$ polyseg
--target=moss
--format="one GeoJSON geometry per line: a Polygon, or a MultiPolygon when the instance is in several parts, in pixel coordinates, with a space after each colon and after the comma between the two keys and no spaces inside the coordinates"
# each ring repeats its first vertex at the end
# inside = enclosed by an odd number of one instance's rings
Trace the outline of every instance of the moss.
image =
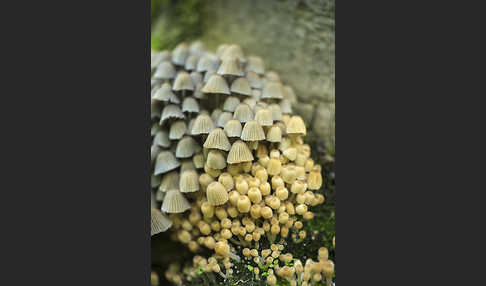
{"type": "Polygon", "coordinates": [[[204,0],[187,0],[183,1],[165,0],[152,0],[151,5],[151,21],[152,25],[151,42],[151,48],[154,50],[173,49],[177,44],[183,41],[188,42],[197,38],[202,34],[202,13],[204,6],[204,0]]]}

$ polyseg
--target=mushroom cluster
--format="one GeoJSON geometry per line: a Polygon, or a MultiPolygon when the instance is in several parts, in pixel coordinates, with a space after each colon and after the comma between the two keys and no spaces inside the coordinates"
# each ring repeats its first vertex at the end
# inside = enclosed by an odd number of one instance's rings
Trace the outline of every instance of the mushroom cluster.
{"type": "Polygon", "coordinates": [[[315,218],[310,208],[325,202],[324,195],[315,192],[322,187],[321,166],[312,161],[310,146],[304,143],[303,138],[306,134],[306,127],[301,117],[293,114],[291,105],[296,99],[292,88],[283,84],[277,73],[265,70],[262,59],[255,56],[245,56],[238,45],[220,45],[215,54],[207,51],[199,41],[189,45],[183,42],[171,52],[165,51],[152,53],[151,106],[152,129],[151,163],[153,171],[151,181],[152,193],[151,236],[170,229],[173,238],[186,245],[194,253],[193,266],[182,268],[173,264],[166,273],[166,279],[180,285],[183,276],[189,280],[202,274],[213,279],[213,272],[225,278],[233,275],[232,262],[251,259],[256,265],[275,265],[271,274],[259,273],[259,267],[254,268],[255,275],[265,277],[269,285],[275,285],[276,276],[291,281],[291,285],[311,285],[324,279],[330,281],[328,274],[333,272],[333,265],[320,250],[318,264],[308,260],[304,267],[295,261],[292,268],[273,264],[277,261],[294,261],[291,253],[283,254],[286,238],[298,243],[306,237],[302,221],[315,218]],[[204,258],[200,253],[204,249],[209,249],[213,255],[204,258]],[[270,249],[260,249],[263,241],[270,245],[270,249]]]}

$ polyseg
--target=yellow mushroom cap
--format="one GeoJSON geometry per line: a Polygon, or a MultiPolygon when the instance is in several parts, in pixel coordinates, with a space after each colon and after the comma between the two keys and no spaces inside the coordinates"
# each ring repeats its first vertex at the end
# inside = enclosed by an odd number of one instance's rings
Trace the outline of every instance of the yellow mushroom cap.
{"type": "Polygon", "coordinates": [[[230,151],[227,157],[227,163],[232,164],[240,163],[245,162],[252,162],[254,159],[253,155],[248,147],[243,141],[239,140],[237,140],[231,147],[230,151]]]}
{"type": "Polygon", "coordinates": [[[207,186],[206,193],[208,202],[215,206],[221,205],[227,202],[228,200],[228,194],[225,187],[220,183],[216,181],[214,181],[207,186]]]}
{"type": "Polygon", "coordinates": [[[262,127],[258,122],[254,120],[249,120],[251,121],[246,122],[243,128],[241,136],[241,139],[247,141],[256,141],[263,140],[265,139],[265,135],[264,131],[262,127]]]}

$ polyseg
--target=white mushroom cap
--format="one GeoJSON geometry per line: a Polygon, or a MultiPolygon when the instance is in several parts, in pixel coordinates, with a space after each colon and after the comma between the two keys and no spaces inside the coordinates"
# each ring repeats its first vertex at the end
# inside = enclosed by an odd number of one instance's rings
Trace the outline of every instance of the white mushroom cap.
{"type": "Polygon", "coordinates": [[[180,191],[184,193],[191,192],[195,192],[199,190],[199,178],[198,173],[194,170],[185,170],[180,177],[179,185],[180,191]]]}
{"type": "Polygon", "coordinates": [[[241,139],[247,141],[255,141],[264,140],[265,138],[265,134],[262,127],[258,122],[254,120],[250,120],[244,125],[241,136],[241,139]]]}
{"type": "Polygon", "coordinates": [[[214,123],[210,116],[206,114],[202,114],[198,115],[192,127],[191,134],[193,135],[208,134],[215,128],[214,123]]]}
{"type": "Polygon", "coordinates": [[[253,113],[249,105],[245,103],[240,103],[236,108],[233,115],[235,117],[234,118],[238,119],[241,123],[245,123],[248,121],[253,120],[253,113]]]}
{"type": "Polygon", "coordinates": [[[183,71],[182,71],[177,74],[177,75],[173,83],[172,89],[175,91],[187,90],[192,91],[196,88],[192,80],[192,78],[187,72],[183,71]]]}
{"type": "Polygon", "coordinates": [[[212,130],[204,143],[204,148],[213,149],[217,149],[225,151],[229,151],[231,147],[231,144],[230,144],[227,136],[224,131],[220,128],[215,128],[217,129],[212,130]]]}
{"type": "Polygon", "coordinates": [[[174,65],[184,66],[185,62],[189,55],[189,48],[186,43],[181,43],[176,47],[172,53],[172,63],[176,64],[174,65]]]}
{"type": "Polygon", "coordinates": [[[233,114],[230,112],[223,112],[219,115],[217,123],[218,128],[219,127],[224,128],[227,122],[233,118],[233,114]]]}
{"type": "Polygon", "coordinates": [[[166,130],[162,130],[158,132],[154,138],[154,139],[153,143],[157,145],[165,148],[169,148],[170,146],[169,134],[168,133],[166,130]]]}
{"type": "Polygon", "coordinates": [[[208,93],[225,94],[230,95],[230,91],[227,83],[225,79],[222,77],[218,75],[212,75],[206,83],[202,90],[203,93],[208,93]]]}
{"type": "Polygon", "coordinates": [[[176,74],[175,68],[174,67],[170,62],[166,61],[164,62],[163,62],[157,67],[156,71],[153,76],[155,79],[159,79],[164,80],[171,79],[175,78],[176,74]]]}
{"type": "Polygon", "coordinates": [[[196,153],[200,152],[202,149],[200,145],[195,141],[193,137],[189,136],[185,136],[180,140],[179,140],[177,145],[176,152],[176,157],[179,158],[187,158],[191,157],[196,153]]]}
{"type": "Polygon", "coordinates": [[[230,151],[227,157],[227,163],[232,164],[240,163],[245,162],[250,162],[254,160],[254,158],[251,152],[246,143],[240,140],[237,140],[232,146],[230,151]]]}
{"type": "Polygon", "coordinates": [[[180,108],[179,107],[179,106],[172,104],[168,104],[170,105],[165,106],[162,112],[160,123],[161,125],[167,120],[171,118],[184,119],[185,117],[180,108]]]}
{"type": "Polygon", "coordinates": [[[199,105],[195,98],[193,97],[186,97],[183,102],[182,105],[182,112],[191,112],[195,113],[199,112],[199,105]]]}
{"type": "Polygon", "coordinates": [[[233,96],[228,96],[230,97],[227,97],[224,103],[223,108],[224,111],[233,112],[234,112],[237,106],[240,102],[240,101],[237,97],[233,96]]]}
{"type": "Polygon", "coordinates": [[[152,236],[159,233],[164,232],[172,226],[172,221],[163,214],[158,210],[154,208],[151,208],[151,236],[152,236]]]}
{"type": "Polygon", "coordinates": [[[154,173],[156,175],[165,173],[174,169],[180,166],[180,162],[179,162],[171,151],[163,151],[158,154],[156,161],[154,173]]]}
{"type": "Polygon", "coordinates": [[[245,77],[240,77],[233,81],[233,82],[231,85],[231,89],[230,89],[232,93],[235,93],[248,96],[252,96],[252,90],[249,82],[247,78],[245,77]]]}
{"type": "MultiPolygon", "coordinates": [[[[181,137],[186,134],[187,130],[186,122],[183,120],[177,120],[171,124],[170,129],[169,136],[168,134],[167,140],[176,140],[183,138],[181,137]]],[[[167,148],[170,146],[165,146],[161,145],[162,146],[167,148]]],[[[170,145],[170,141],[169,141],[169,145],[170,145]]]]}
{"type": "Polygon", "coordinates": [[[189,209],[190,209],[190,204],[180,191],[176,189],[172,189],[168,191],[167,191],[162,205],[161,210],[167,213],[182,213],[189,209]]]}
{"type": "Polygon", "coordinates": [[[267,82],[264,86],[261,99],[283,99],[283,91],[282,84],[278,82],[267,82]]]}
{"type": "Polygon", "coordinates": [[[242,130],[242,126],[239,120],[235,119],[231,119],[233,120],[229,120],[224,127],[224,130],[228,137],[240,137],[241,135],[242,130]]]}

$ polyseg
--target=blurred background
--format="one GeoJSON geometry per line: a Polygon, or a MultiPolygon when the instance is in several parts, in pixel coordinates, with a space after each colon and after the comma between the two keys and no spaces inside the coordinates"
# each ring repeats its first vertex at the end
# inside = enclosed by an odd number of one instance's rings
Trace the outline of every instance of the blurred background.
{"type": "Polygon", "coordinates": [[[311,132],[307,139],[317,146],[320,156],[334,155],[335,151],[335,6],[334,0],[181,0],[151,0],[151,49],[156,50],[173,49],[179,42],[186,41],[201,40],[210,49],[215,51],[217,46],[223,43],[239,44],[247,55],[253,54],[262,57],[268,70],[276,70],[283,82],[293,87],[300,103],[293,106],[295,112],[302,116],[311,132]]]}
{"type": "MultiPolygon", "coordinates": [[[[217,46],[224,43],[239,44],[247,55],[255,55],[263,58],[266,70],[274,70],[279,74],[282,81],[293,88],[298,99],[298,103],[293,105],[294,112],[302,116],[306,123],[309,132],[304,140],[312,146],[312,158],[323,166],[325,204],[315,209],[316,219],[305,226],[306,230],[322,234],[319,239],[307,245],[308,253],[315,253],[316,249],[324,245],[331,249],[331,239],[335,233],[335,182],[334,169],[335,147],[335,6],[334,0],[155,0],[151,0],[151,50],[172,50],[178,43],[200,40],[211,50],[216,51],[217,46]]],[[[171,241],[168,232],[152,238],[152,269],[160,275],[160,285],[167,285],[163,274],[168,264],[175,261],[191,261],[192,255],[184,246],[171,241]]],[[[330,254],[334,259],[334,250],[330,254]]]]}

